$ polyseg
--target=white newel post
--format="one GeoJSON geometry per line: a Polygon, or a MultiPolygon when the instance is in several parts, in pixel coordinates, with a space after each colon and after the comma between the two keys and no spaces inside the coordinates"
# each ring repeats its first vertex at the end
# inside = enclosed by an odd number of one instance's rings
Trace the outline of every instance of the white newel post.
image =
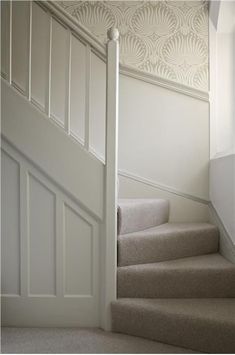
{"type": "Polygon", "coordinates": [[[102,325],[105,330],[111,330],[110,303],[116,299],[116,279],[117,257],[117,194],[118,148],[118,109],[119,87],[119,42],[118,44],[119,33],[116,28],[112,28],[108,31],[107,54],[106,90],[106,158],[105,181],[105,206],[104,245],[105,243],[104,258],[105,266],[103,304],[104,303],[102,325]]]}

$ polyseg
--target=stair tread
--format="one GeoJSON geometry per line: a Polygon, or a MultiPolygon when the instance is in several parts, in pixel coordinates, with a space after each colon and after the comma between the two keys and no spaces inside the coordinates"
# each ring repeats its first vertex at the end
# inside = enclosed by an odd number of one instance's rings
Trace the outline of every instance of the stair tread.
{"type": "Polygon", "coordinates": [[[171,298],[197,298],[211,297],[216,298],[231,297],[235,297],[235,265],[228,261],[218,253],[214,254],[204,255],[161,262],[118,267],[117,275],[118,279],[118,297],[171,298]]]}
{"type": "Polygon", "coordinates": [[[112,308],[116,305],[123,307],[123,310],[128,308],[131,309],[142,309],[142,312],[146,311],[151,313],[158,312],[163,312],[167,314],[173,314],[177,316],[194,319],[198,318],[203,319],[210,321],[231,324],[231,326],[235,327],[235,298],[196,298],[186,299],[181,298],[173,299],[175,298],[157,299],[131,298],[122,298],[117,300],[112,303],[112,308]]]}
{"type": "Polygon", "coordinates": [[[174,234],[192,231],[198,231],[198,232],[206,230],[217,230],[216,226],[212,224],[204,222],[187,223],[173,222],[169,222],[160,225],[145,229],[141,231],[136,232],[128,233],[118,236],[118,238],[143,237],[145,238],[149,236],[149,237],[153,237],[161,235],[166,235],[174,233],[174,234]]]}
{"type": "Polygon", "coordinates": [[[118,236],[118,265],[121,266],[150,263],[193,256],[212,253],[216,253],[218,250],[218,239],[219,237],[218,228],[211,224],[207,223],[166,223],[159,226],[147,229],[141,231],[118,236]]]}
{"type": "Polygon", "coordinates": [[[213,298],[189,299],[147,299],[123,298],[113,302],[111,306],[112,316],[112,330],[118,332],[141,337],[187,348],[202,352],[213,353],[234,353],[235,349],[235,298],[223,298],[217,299],[213,298]]]}
{"type": "Polygon", "coordinates": [[[155,272],[162,271],[183,270],[187,272],[191,270],[223,270],[227,271],[229,269],[235,271],[235,265],[226,259],[219,253],[212,253],[214,254],[209,254],[182,258],[152,263],[141,264],[124,266],[118,267],[118,271],[126,270],[128,271],[132,271],[138,272],[138,270],[147,272],[152,271],[157,271],[155,272]]]}

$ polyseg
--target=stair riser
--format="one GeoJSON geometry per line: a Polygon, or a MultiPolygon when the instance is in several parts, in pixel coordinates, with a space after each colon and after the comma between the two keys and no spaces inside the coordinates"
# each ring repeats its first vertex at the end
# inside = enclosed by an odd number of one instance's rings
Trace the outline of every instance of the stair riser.
{"type": "Polygon", "coordinates": [[[132,309],[128,307],[120,307],[116,305],[112,305],[112,330],[118,332],[134,336],[138,336],[165,343],[178,346],[183,347],[202,352],[217,353],[235,353],[235,325],[230,325],[217,323],[199,319],[193,319],[185,318],[180,315],[154,311],[144,311],[141,309],[132,309]]]}
{"type": "Polygon", "coordinates": [[[180,233],[175,235],[165,235],[154,237],[148,237],[148,236],[141,238],[129,236],[121,236],[118,240],[118,266],[124,266],[141,264],[158,262],[175,259],[206,254],[218,252],[218,242],[219,238],[218,231],[213,228],[206,233],[202,231],[196,232],[188,232],[181,235],[180,233]]]}
{"type": "Polygon", "coordinates": [[[118,297],[121,298],[218,298],[235,297],[235,270],[231,271],[229,270],[224,272],[221,270],[213,272],[208,271],[206,272],[183,272],[173,271],[172,273],[160,272],[141,272],[143,273],[128,272],[118,269],[118,297]]]}
{"type": "Polygon", "coordinates": [[[128,233],[136,232],[140,231],[156,226],[163,224],[168,222],[169,214],[169,201],[161,199],[154,199],[156,200],[148,199],[135,199],[129,200],[125,199],[123,200],[119,200],[118,205],[118,234],[122,235],[128,233]]]}

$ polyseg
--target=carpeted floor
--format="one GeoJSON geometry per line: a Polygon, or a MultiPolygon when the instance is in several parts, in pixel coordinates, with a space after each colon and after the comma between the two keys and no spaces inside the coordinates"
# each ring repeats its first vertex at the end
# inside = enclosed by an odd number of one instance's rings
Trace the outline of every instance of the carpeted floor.
{"type": "Polygon", "coordinates": [[[97,328],[9,328],[9,327],[2,328],[2,335],[1,339],[2,353],[79,353],[163,353],[193,353],[192,351],[156,342],[151,341],[136,337],[129,336],[121,334],[105,332],[97,328]]]}

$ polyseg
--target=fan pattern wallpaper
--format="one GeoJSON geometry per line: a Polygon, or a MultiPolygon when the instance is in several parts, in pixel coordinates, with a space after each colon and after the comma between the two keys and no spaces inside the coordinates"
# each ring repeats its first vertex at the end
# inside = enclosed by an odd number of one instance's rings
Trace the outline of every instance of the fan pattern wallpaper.
{"type": "Polygon", "coordinates": [[[57,3],[61,6],[80,23],[83,25],[103,43],[107,40],[107,30],[112,26],[118,27],[120,33],[120,60],[121,64],[195,88],[205,91],[208,90],[208,2],[200,0],[196,1],[191,0],[185,1],[163,1],[60,1],[57,3]]]}

